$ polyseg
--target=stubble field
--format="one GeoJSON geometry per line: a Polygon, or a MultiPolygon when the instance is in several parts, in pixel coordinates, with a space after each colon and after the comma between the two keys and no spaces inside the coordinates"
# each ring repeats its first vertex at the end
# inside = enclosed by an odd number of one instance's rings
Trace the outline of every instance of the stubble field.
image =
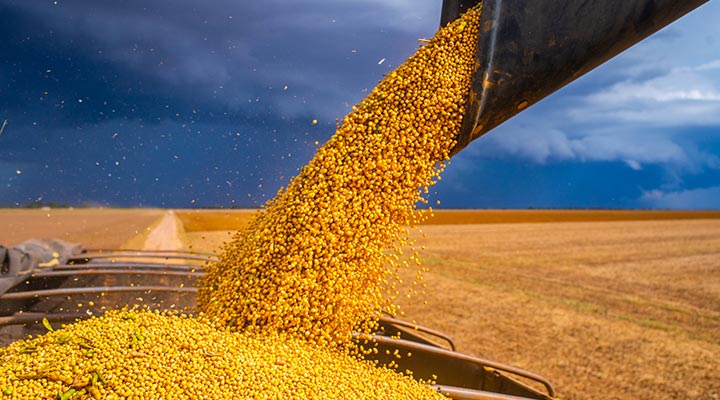
{"type": "MultiPolygon", "coordinates": [[[[540,210],[489,210],[485,211],[435,211],[435,217],[413,232],[423,262],[431,271],[424,276],[428,294],[403,305],[406,319],[447,333],[455,339],[459,351],[522,367],[546,376],[555,384],[561,399],[720,399],[720,262],[720,212],[540,210]]],[[[211,230],[212,224],[203,225],[203,231],[187,229],[186,240],[195,250],[213,250],[229,238],[228,224],[241,218],[238,211],[228,211],[221,230],[211,230]]],[[[221,221],[216,211],[209,211],[210,219],[221,221]]],[[[408,289],[415,273],[405,274],[408,289]]]]}
{"type": "Polygon", "coordinates": [[[453,335],[461,351],[516,365],[545,375],[557,385],[561,399],[720,399],[720,256],[720,220],[680,221],[646,221],[465,225],[439,225],[423,228],[428,237],[419,236],[418,245],[425,246],[423,261],[431,269],[425,280],[430,289],[425,300],[405,307],[408,318],[453,335]]]}
{"type": "MultiPolygon", "coordinates": [[[[423,262],[431,271],[424,276],[429,293],[404,305],[405,319],[446,332],[455,338],[459,351],[522,367],[546,376],[555,384],[561,399],[720,399],[720,242],[720,212],[680,212],[523,210],[519,211],[441,211],[427,224],[412,232],[423,262]]],[[[0,226],[13,228],[0,230],[0,242],[18,242],[34,232],[48,232],[47,236],[71,238],[102,247],[126,243],[129,237],[140,235],[163,214],[157,211],[91,210],[90,214],[33,216],[32,223],[13,212],[0,212],[0,226]]],[[[182,224],[182,242],[196,250],[215,250],[231,233],[251,219],[252,211],[176,211],[175,215],[182,224]]],[[[412,281],[413,274],[408,272],[406,282],[412,281]]]]}
{"type": "Polygon", "coordinates": [[[31,210],[21,209],[0,209],[0,245],[15,245],[32,238],[56,238],[71,242],[81,243],[88,248],[118,248],[123,246],[127,241],[136,236],[143,234],[152,223],[162,216],[162,210],[140,209],[55,209],[49,210],[35,209],[31,210]]]}

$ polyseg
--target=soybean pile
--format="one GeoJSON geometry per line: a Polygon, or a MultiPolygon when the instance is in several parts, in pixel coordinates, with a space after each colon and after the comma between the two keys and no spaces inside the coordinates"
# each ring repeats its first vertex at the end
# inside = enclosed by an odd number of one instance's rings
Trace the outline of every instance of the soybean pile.
{"type": "Polygon", "coordinates": [[[34,339],[15,342],[0,352],[3,373],[0,377],[0,398],[19,399],[271,399],[431,399],[444,397],[428,386],[419,384],[411,378],[357,359],[340,351],[308,345],[305,341],[276,334],[250,335],[246,333],[232,333],[217,329],[206,321],[181,315],[137,310],[108,311],[103,317],[76,323],[34,339]]]}
{"type": "Polygon", "coordinates": [[[420,268],[417,253],[402,254],[409,243],[407,230],[427,216],[415,209],[441,174],[460,129],[473,73],[480,14],[478,6],[439,31],[402,65],[386,76],[372,92],[345,117],[332,138],[316,152],[315,157],[255,218],[223,247],[217,263],[209,264],[196,298],[202,315],[195,317],[135,310],[115,311],[0,348],[0,393],[10,399],[59,398],[63,399],[242,398],[345,398],[386,399],[445,398],[420,381],[353,356],[352,333],[372,331],[376,315],[383,311],[395,314],[399,268],[420,268]]]}

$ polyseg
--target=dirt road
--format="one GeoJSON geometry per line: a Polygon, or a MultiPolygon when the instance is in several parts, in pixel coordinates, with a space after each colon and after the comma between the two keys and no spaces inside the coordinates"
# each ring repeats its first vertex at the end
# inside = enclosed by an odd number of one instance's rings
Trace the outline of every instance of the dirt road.
{"type": "Polygon", "coordinates": [[[160,222],[149,234],[144,244],[143,249],[146,250],[182,250],[184,247],[179,235],[180,226],[173,210],[168,210],[160,222]]]}

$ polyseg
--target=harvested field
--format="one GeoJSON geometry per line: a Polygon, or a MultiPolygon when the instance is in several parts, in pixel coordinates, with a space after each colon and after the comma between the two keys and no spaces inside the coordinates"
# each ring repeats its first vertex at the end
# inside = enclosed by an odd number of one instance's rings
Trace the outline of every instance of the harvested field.
{"type": "Polygon", "coordinates": [[[623,221],[647,221],[670,220],[705,219],[720,219],[720,211],[632,210],[563,210],[559,209],[545,210],[489,210],[435,210],[433,217],[424,222],[424,225],[467,224],[559,222],[623,221]]]}
{"type": "Polygon", "coordinates": [[[176,210],[175,214],[180,220],[184,226],[186,233],[195,232],[219,230],[236,230],[244,226],[250,221],[257,210],[176,210]]]}
{"type": "MultiPolygon", "coordinates": [[[[554,382],[562,399],[672,399],[679,398],[720,399],[720,371],[716,367],[720,352],[720,213],[712,212],[698,220],[695,212],[659,212],[657,221],[640,211],[614,212],[538,211],[483,211],[464,211],[463,219],[452,211],[436,212],[436,219],[449,214],[454,221],[480,220],[494,214],[514,218],[524,216],[533,223],[472,224],[432,225],[420,227],[427,237],[415,232],[422,259],[431,272],[426,274],[425,281],[430,289],[425,299],[404,307],[407,319],[445,332],[454,337],[460,351],[519,366],[544,375],[554,382]],[[572,222],[539,222],[558,219],[573,214],[572,222]],[[615,221],[621,213],[625,220],[615,221]]],[[[211,250],[230,237],[223,231],[208,231],[189,234],[196,250],[211,250]]]]}
{"type": "Polygon", "coordinates": [[[543,374],[557,385],[561,399],[615,399],[720,399],[720,370],[716,367],[720,354],[720,220],[708,220],[459,225],[439,225],[422,227],[427,237],[418,234],[418,246],[426,246],[421,258],[430,270],[425,279],[430,290],[425,300],[406,307],[407,318],[448,333],[455,338],[461,351],[520,366],[543,374]]]}
{"type": "Polygon", "coordinates": [[[189,232],[185,234],[185,239],[188,245],[188,250],[203,252],[210,252],[219,251],[221,246],[232,238],[233,231],[212,230],[212,231],[189,232]]]}
{"type": "Polygon", "coordinates": [[[154,221],[163,215],[161,210],[132,209],[77,209],[25,210],[0,209],[0,243],[4,245],[15,245],[32,238],[49,237],[81,243],[87,248],[120,248],[127,241],[140,233],[154,221]]]}
{"type": "Polygon", "coordinates": [[[189,250],[202,251],[214,251],[219,249],[223,243],[231,239],[231,233],[245,226],[253,217],[257,210],[246,210],[175,210],[175,216],[179,219],[183,226],[184,232],[184,239],[186,242],[189,250]]]}
{"type": "MultiPolygon", "coordinates": [[[[444,217],[455,224],[422,226],[415,234],[423,263],[431,269],[424,279],[430,289],[424,299],[405,306],[406,318],[452,335],[460,351],[527,368],[548,377],[556,386],[562,399],[673,399],[677,398],[720,399],[720,371],[716,367],[720,354],[720,217],[717,212],[704,215],[707,219],[696,219],[697,213],[669,212],[666,220],[654,220],[637,211],[624,213],[632,220],[608,220],[615,212],[584,212],[588,220],[572,222],[539,222],[557,220],[558,215],[581,215],[574,211],[442,211],[436,212],[435,222],[444,217]],[[468,223],[462,221],[487,221],[500,215],[511,220],[523,216],[533,223],[468,223]]],[[[7,210],[0,213],[0,240],[4,243],[19,242],[31,237],[53,236],[101,247],[116,247],[162,217],[163,212],[152,210],[7,210]]],[[[176,211],[178,217],[208,231],[188,230],[185,238],[195,250],[213,250],[230,237],[224,227],[249,221],[248,211],[210,211],[176,211]]]]}
{"type": "MultiPolygon", "coordinates": [[[[720,219],[720,211],[687,211],[653,210],[497,210],[489,209],[487,210],[434,210],[434,216],[425,221],[422,225],[510,223],[617,221],[644,221],[702,219],[720,219]]],[[[183,223],[187,232],[195,232],[225,230],[236,230],[246,225],[257,210],[176,210],[176,214],[183,223]]]]}

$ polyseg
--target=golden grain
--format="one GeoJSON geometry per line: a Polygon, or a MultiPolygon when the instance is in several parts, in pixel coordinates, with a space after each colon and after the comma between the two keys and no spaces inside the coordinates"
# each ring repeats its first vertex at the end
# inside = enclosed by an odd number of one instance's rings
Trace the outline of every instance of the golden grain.
{"type": "Polygon", "coordinates": [[[160,399],[337,398],[395,399],[444,398],[432,389],[398,373],[352,357],[335,349],[311,346],[305,341],[270,332],[256,333],[233,333],[218,329],[203,320],[182,315],[136,310],[109,311],[104,316],[68,325],[37,338],[16,342],[0,350],[0,392],[3,399],[36,399],[40,398],[81,399],[160,399]],[[70,340],[59,343],[61,335],[69,336],[70,340]],[[91,356],[86,353],[87,345],[95,350],[91,356]],[[37,350],[31,353],[25,351],[30,345],[37,350]]]}
{"type": "Polygon", "coordinates": [[[431,399],[444,397],[426,385],[407,376],[348,355],[353,330],[369,331],[374,325],[372,316],[379,311],[397,312],[393,303],[399,281],[396,271],[412,262],[418,263],[417,253],[404,257],[401,248],[409,243],[406,227],[419,223],[427,213],[416,213],[415,203],[426,202],[421,196],[438,179],[460,128],[472,73],[480,11],[478,7],[440,31],[401,66],[391,73],[342,121],[333,137],[322,147],[298,176],[225,246],[218,262],[207,266],[207,274],[197,298],[204,313],[196,319],[177,314],[132,310],[110,311],[103,316],[55,329],[45,320],[50,333],[18,342],[0,350],[0,390],[7,399],[61,398],[99,399],[298,398],[431,399]]]}
{"type": "Polygon", "coordinates": [[[428,213],[415,213],[415,203],[426,202],[420,195],[438,179],[460,129],[473,72],[480,10],[476,8],[438,33],[395,71],[391,72],[342,122],[333,136],[289,185],[277,194],[246,228],[240,230],[222,250],[219,262],[208,266],[206,278],[197,296],[201,309],[222,325],[240,331],[277,331],[323,344],[348,344],[352,331],[372,329],[371,315],[380,310],[395,313],[394,301],[398,269],[417,262],[417,255],[408,260],[402,256],[401,247],[408,244],[406,226],[419,223],[428,213]]]}

